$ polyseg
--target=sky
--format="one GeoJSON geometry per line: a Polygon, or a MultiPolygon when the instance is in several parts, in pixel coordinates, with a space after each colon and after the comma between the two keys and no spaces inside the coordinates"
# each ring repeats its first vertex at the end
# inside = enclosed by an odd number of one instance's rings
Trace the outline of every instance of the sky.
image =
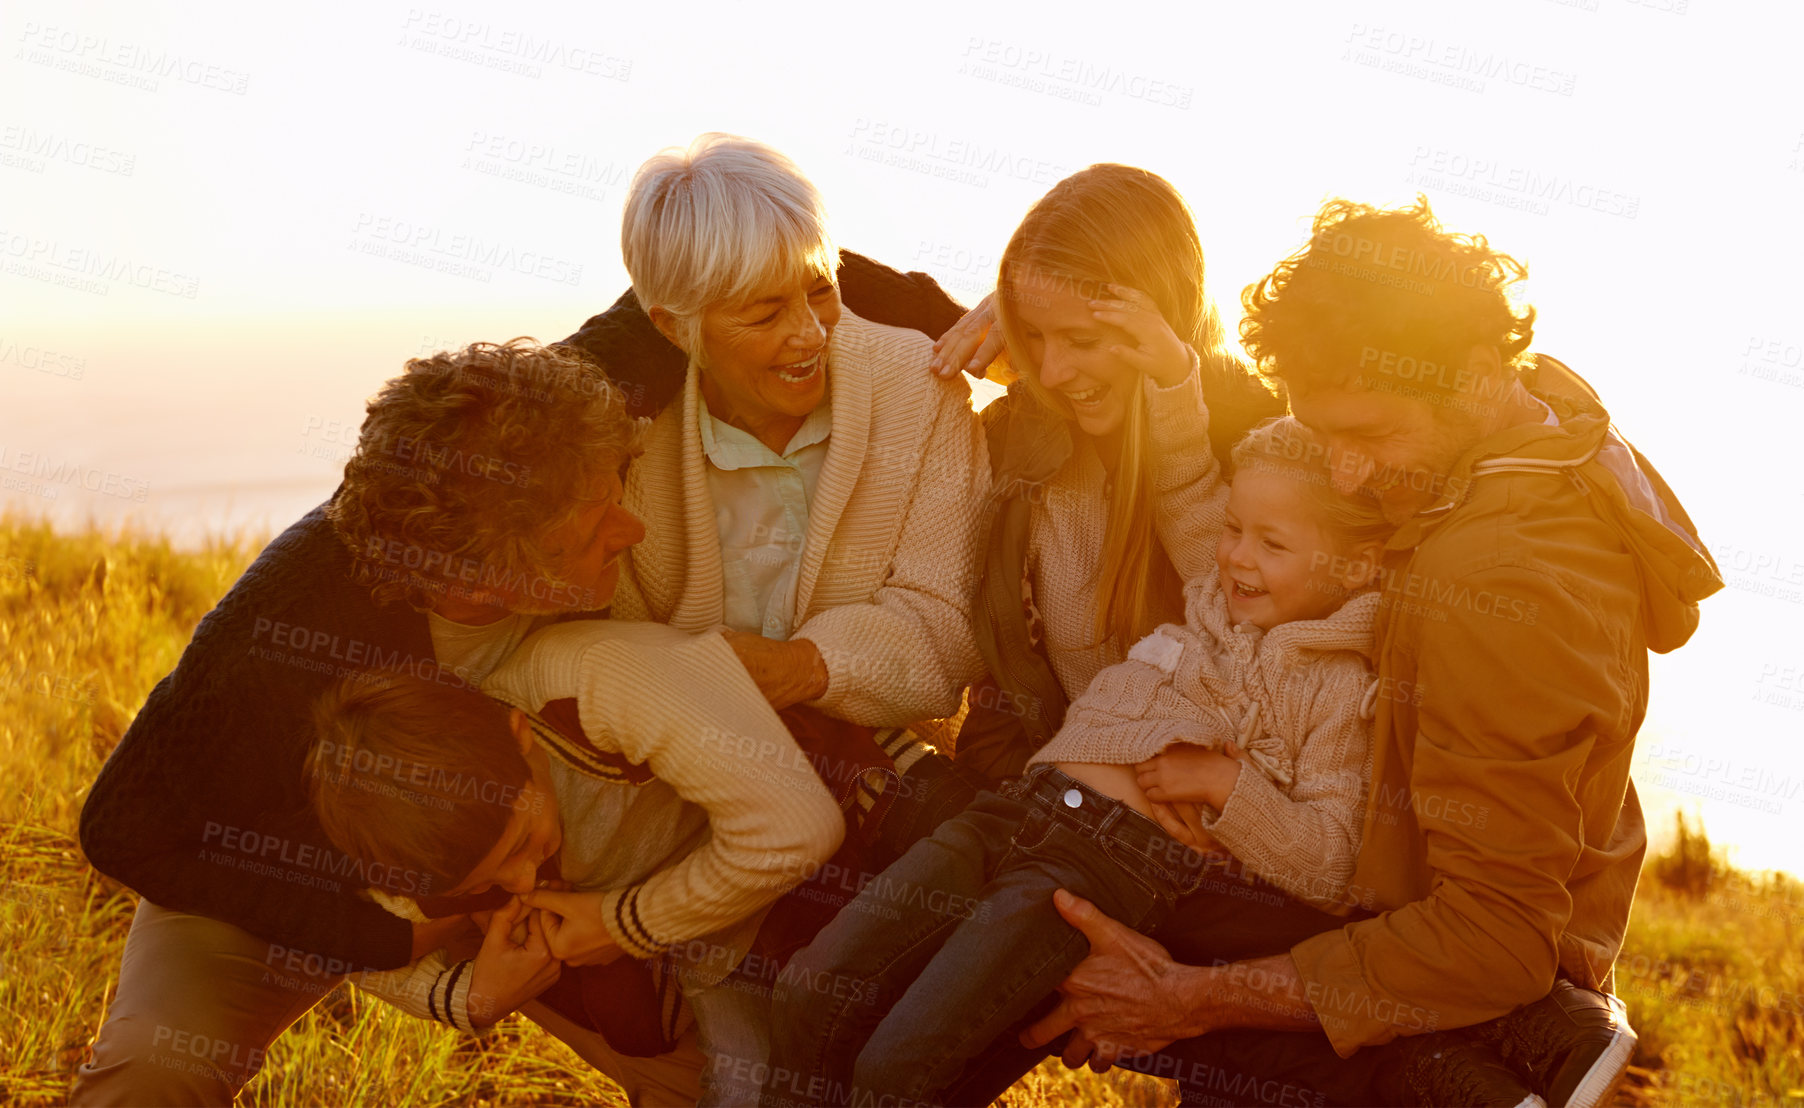
{"type": "Polygon", "coordinates": [[[1196,211],[1212,292],[1234,321],[1241,289],[1305,239],[1311,213],[1329,196],[1396,204],[1423,192],[1449,228],[1481,233],[1528,264],[1525,297],[1540,310],[1535,343],[1592,381],[1617,423],[1680,495],[1728,579],[1690,646],[1652,661],[1653,692],[1634,770],[1657,831],[1680,809],[1698,814],[1741,864],[1804,871],[1804,755],[1804,476],[1795,451],[1804,404],[1804,77],[1795,61],[1804,15],[1796,5],[1685,0],[1079,5],[541,4],[373,3],[289,5],[12,2],[0,19],[0,509],[76,527],[130,523],[194,543],[213,533],[269,534],[331,492],[371,391],[411,356],[470,341],[564,337],[627,286],[618,248],[619,213],[633,169],[654,152],[714,129],[755,136],[788,152],[824,192],[840,243],[899,268],[926,271],[967,304],[990,289],[1001,247],[1027,207],[1061,177],[1099,160],[1141,165],[1170,178],[1196,211]]]}

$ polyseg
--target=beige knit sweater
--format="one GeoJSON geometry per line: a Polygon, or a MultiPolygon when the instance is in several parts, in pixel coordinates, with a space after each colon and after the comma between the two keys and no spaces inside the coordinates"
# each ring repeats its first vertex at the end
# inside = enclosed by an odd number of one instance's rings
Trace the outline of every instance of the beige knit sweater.
{"type": "MultiPolygon", "coordinates": [[[[1047,657],[1066,694],[1074,700],[1104,667],[1124,660],[1125,648],[1113,642],[1096,645],[1095,595],[1100,575],[1107,522],[1106,473],[1089,436],[1075,434],[1073,455],[1046,485],[1045,495],[1034,498],[1030,513],[1028,549],[1030,580],[1042,616],[1047,657]]],[[[1207,414],[1198,375],[1194,371],[1183,383],[1163,390],[1148,380],[1145,387],[1152,450],[1156,533],[1180,577],[1186,581],[1214,567],[1217,528],[1212,531],[1196,525],[1220,487],[1220,469],[1209,442],[1207,414]]]]}
{"type": "MultiPolygon", "coordinates": [[[[941,381],[926,371],[932,343],[918,332],[874,324],[846,312],[832,333],[828,353],[833,430],[813,501],[798,580],[793,637],[814,641],[824,659],[830,683],[815,705],[834,717],[869,726],[897,726],[954,714],[962,691],[983,669],[970,625],[989,472],[985,444],[963,380],[941,381]]],[[[631,466],[624,502],[646,521],[646,539],[628,552],[611,614],[619,620],[655,620],[693,633],[719,629],[724,619],[724,579],[714,506],[707,487],[699,426],[699,372],[691,365],[681,403],[671,405],[653,422],[644,455],[631,466]]]]}
{"type": "Polygon", "coordinates": [[[1292,895],[1326,909],[1344,911],[1360,900],[1348,892],[1357,854],[1370,770],[1372,677],[1368,662],[1380,597],[1374,592],[1354,597],[1326,619],[1292,621],[1263,632],[1251,624],[1232,627],[1216,572],[1196,576],[1186,590],[1186,625],[1166,624],[1133,647],[1126,661],[1103,670],[1073,704],[1059,733],[1030,761],[1136,764],[1181,741],[1216,749],[1231,739],[1245,749],[1258,771],[1244,767],[1219,816],[1203,807],[1203,825],[1247,868],[1292,895]]]}
{"type": "MultiPolygon", "coordinates": [[[[830,793],[721,636],[687,634],[655,624],[584,620],[555,624],[534,633],[483,682],[484,693],[535,715],[550,701],[574,697],[584,734],[597,746],[650,770],[650,779],[633,780],[591,760],[536,720],[533,729],[547,751],[564,837],[559,856],[562,874],[578,891],[601,891],[604,922],[612,940],[629,956],[647,959],[669,950],[685,988],[706,987],[723,979],[749,948],[767,907],[830,856],[844,837],[844,819],[830,793]]],[[[471,974],[459,971],[441,949],[397,970],[363,974],[357,983],[414,1015],[442,1020],[469,1032],[468,996],[471,974]]],[[[372,898],[405,919],[424,919],[412,901],[371,890],[372,898]]]]}

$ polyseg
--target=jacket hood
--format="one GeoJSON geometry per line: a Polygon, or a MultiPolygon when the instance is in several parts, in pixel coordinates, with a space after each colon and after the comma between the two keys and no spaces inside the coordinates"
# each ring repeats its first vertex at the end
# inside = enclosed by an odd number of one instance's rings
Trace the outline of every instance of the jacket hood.
{"type": "Polygon", "coordinates": [[[1559,360],[1538,353],[1519,378],[1530,394],[1547,405],[1558,418],[1558,425],[1526,424],[1507,428],[1487,438],[1461,459],[1448,479],[1449,494],[1402,526],[1390,546],[1413,545],[1469,496],[1474,484],[1494,476],[1513,473],[1564,474],[1618,534],[1637,565],[1648,648],[1663,654],[1688,642],[1699,621],[1698,602],[1724,587],[1720,572],[1680,502],[1649,461],[1613,427],[1596,391],[1582,378],[1559,360]]]}

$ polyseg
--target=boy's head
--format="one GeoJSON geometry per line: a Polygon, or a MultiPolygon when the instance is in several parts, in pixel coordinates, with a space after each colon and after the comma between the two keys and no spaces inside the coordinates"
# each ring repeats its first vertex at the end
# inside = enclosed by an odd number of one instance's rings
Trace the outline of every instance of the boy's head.
{"type": "Polygon", "coordinates": [[[1339,608],[1352,592],[1369,584],[1377,574],[1384,542],[1393,529],[1374,498],[1340,493],[1333,486],[1324,446],[1295,418],[1283,417],[1260,425],[1242,439],[1233,452],[1234,473],[1216,562],[1232,623],[1250,622],[1266,630],[1292,620],[1324,618],[1339,608]]]}
{"type": "Polygon", "coordinates": [[[1378,498],[1398,523],[1446,491],[1442,480],[1460,457],[1501,419],[1532,337],[1535,311],[1512,301],[1507,289],[1527,275],[1520,262],[1491,248],[1483,236],[1450,233],[1442,228],[1423,197],[1413,205],[1390,210],[1334,199],[1317,212],[1310,241],[1243,293],[1242,340],[1265,374],[1285,382],[1293,414],[1314,430],[1334,453],[1335,480],[1346,490],[1361,488],[1378,498]]]}
{"type": "MultiPolygon", "coordinates": [[[[468,689],[440,685],[408,675],[366,672],[339,679],[320,696],[314,707],[315,739],[304,770],[316,815],[333,845],[369,870],[411,875],[407,888],[444,895],[476,894],[496,885],[518,894],[534,887],[537,867],[561,845],[561,826],[545,753],[535,745],[525,715],[468,689]]],[[[385,878],[368,884],[398,888],[385,878]]]]}

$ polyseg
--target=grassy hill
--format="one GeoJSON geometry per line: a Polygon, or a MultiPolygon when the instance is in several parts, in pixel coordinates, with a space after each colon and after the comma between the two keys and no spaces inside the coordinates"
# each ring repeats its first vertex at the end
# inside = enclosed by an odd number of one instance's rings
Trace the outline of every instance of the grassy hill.
{"type": "MultiPolygon", "coordinates": [[[[85,864],[74,834],[87,787],[153,684],[174,666],[194,626],[255,555],[259,542],[226,540],[195,553],[173,550],[165,540],[131,535],[58,535],[42,524],[0,519],[0,777],[10,784],[0,795],[0,1103],[59,1104],[108,1003],[136,897],[85,864]]],[[[1804,1106],[1804,886],[1783,878],[1759,878],[1730,871],[1714,856],[1700,830],[1683,827],[1675,851],[1648,865],[1617,978],[1642,1039],[1623,1104],[1804,1106]]],[[[476,1041],[409,1017],[351,988],[339,988],[279,1040],[242,1100],[254,1104],[500,1104],[623,1103],[614,1087],[532,1023],[512,1018],[476,1041]]],[[[1137,1075],[1070,1073],[1051,1061],[1012,1089],[1005,1102],[1018,1108],[1090,1105],[1172,1105],[1176,1093],[1164,1083],[1137,1075]]]]}

